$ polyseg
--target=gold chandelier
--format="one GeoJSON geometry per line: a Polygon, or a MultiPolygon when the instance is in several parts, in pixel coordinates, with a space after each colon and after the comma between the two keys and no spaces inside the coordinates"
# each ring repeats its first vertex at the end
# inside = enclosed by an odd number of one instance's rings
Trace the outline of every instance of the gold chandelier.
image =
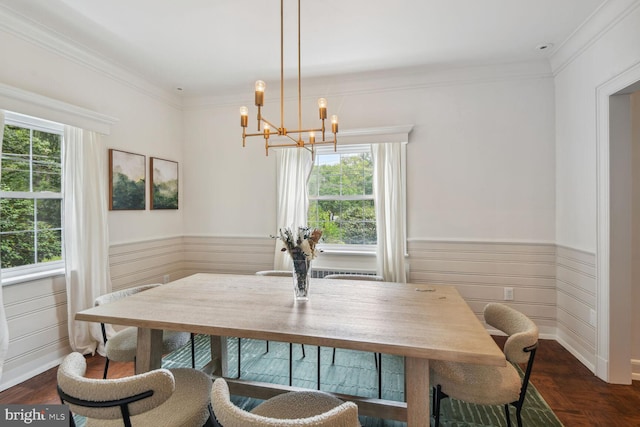
{"type": "Polygon", "coordinates": [[[258,80],[255,84],[255,104],[258,108],[257,115],[257,127],[258,133],[246,133],[248,122],[248,108],[244,106],[240,108],[243,146],[245,147],[247,137],[260,136],[264,138],[266,154],[268,156],[270,147],[294,147],[305,148],[315,155],[315,146],[322,144],[334,144],[334,151],[337,146],[338,120],[336,115],[331,115],[331,131],[333,135],[333,140],[325,140],[325,121],[327,117],[327,102],[325,98],[318,99],[319,117],[321,121],[321,127],[312,129],[302,129],[301,91],[300,41],[300,0],[298,0],[298,117],[298,130],[289,130],[284,125],[284,0],[281,0],[281,39],[280,48],[281,52],[280,71],[280,126],[276,126],[262,115],[262,108],[264,104],[264,94],[266,86],[264,81],[258,80]],[[269,140],[272,135],[276,135],[289,138],[292,142],[274,142],[269,140]],[[316,132],[321,132],[321,140],[316,141],[316,132]],[[297,134],[296,138],[291,134],[297,134]],[[306,142],[303,136],[307,137],[306,142]]]}

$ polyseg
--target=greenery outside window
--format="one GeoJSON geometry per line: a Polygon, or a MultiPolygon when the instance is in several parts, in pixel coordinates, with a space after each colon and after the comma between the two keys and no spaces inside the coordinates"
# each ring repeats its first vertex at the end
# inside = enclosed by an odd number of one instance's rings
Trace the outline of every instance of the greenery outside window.
{"type": "Polygon", "coordinates": [[[373,190],[373,165],[370,145],[344,145],[337,148],[339,152],[334,152],[333,148],[327,149],[323,147],[317,150],[313,167],[308,184],[309,201],[308,226],[323,229],[323,242],[326,247],[344,250],[374,250],[377,239],[376,232],[376,221],[373,190]]]}
{"type": "Polygon", "coordinates": [[[2,162],[0,182],[0,259],[3,272],[3,278],[34,273],[45,270],[50,270],[62,267],[62,212],[63,208],[62,185],[62,169],[63,125],[13,113],[6,113],[2,149],[2,162]]]}

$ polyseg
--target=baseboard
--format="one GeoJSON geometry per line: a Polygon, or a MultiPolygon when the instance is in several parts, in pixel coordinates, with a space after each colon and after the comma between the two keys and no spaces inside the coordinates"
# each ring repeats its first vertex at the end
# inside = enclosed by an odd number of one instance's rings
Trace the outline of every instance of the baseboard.
{"type": "Polygon", "coordinates": [[[596,368],[593,363],[586,359],[583,355],[564,340],[556,335],[554,339],[575,357],[592,372],[595,374],[596,372],[596,368]]]}
{"type": "Polygon", "coordinates": [[[631,361],[632,369],[632,380],[639,381],[640,381],[640,360],[636,359],[632,359],[631,361]]]}
{"type": "MultiPolygon", "coordinates": [[[[61,364],[66,355],[63,355],[54,359],[48,360],[46,362],[30,364],[32,368],[22,372],[18,375],[14,377],[10,376],[11,371],[7,372],[3,372],[3,378],[8,380],[0,382],[0,392],[17,385],[61,364]],[[9,373],[9,378],[7,379],[8,375],[9,373]]],[[[24,367],[21,367],[21,372],[22,370],[24,367]]]]}

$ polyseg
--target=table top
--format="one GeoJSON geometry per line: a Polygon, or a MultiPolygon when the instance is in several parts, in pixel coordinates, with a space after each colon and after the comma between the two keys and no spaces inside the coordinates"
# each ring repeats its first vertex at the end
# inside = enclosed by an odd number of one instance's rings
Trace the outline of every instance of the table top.
{"type": "Polygon", "coordinates": [[[294,302],[292,278],[219,274],[196,274],[111,303],[76,313],[76,320],[100,322],[154,329],[163,329],[201,333],[211,335],[262,339],[352,349],[423,358],[502,366],[506,363],[504,355],[467,304],[453,286],[323,279],[311,279],[310,300],[306,302],[294,302]]]}

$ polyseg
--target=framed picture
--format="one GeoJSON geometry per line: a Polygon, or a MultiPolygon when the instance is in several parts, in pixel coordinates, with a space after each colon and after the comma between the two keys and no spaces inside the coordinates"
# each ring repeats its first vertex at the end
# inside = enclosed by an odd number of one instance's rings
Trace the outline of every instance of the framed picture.
{"type": "Polygon", "coordinates": [[[109,210],[144,210],[146,207],[146,184],[145,180],[146,176],[146,159],[144,155],[130,153],[109,148],[109,210]]]}
{"type": "Polygon", "coordinates": [[[150,160],[150,181],[151,209],[178,209],[178,162],[151,157],[150,160]]]}

